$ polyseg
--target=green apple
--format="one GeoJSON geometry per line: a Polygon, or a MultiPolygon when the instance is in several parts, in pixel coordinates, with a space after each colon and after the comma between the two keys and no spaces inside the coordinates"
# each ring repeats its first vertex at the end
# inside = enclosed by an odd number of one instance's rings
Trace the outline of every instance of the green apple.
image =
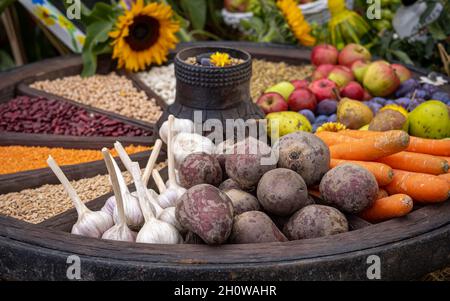
{"type": "Polygon", "coordinates": [[[268,93],[273,92],[280,93],[278,94],[282,95],[286,102],[287,100],[288,102],[289,97],[294,90],[295,90],[295,86],[291,83],[286,81],[282,81],[284,82],[280,82],[273,86],[267,89],[264,93],[268,93]]]}

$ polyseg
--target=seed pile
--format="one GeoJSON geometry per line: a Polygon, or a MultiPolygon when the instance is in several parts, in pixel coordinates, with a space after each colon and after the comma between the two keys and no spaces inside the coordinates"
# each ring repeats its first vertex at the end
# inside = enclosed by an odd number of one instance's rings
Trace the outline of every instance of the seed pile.
{"type": "MultiPolygon", "coordinates": [[[[61,184],[57,185],[46,185],[33,189],[28,189],[21,191],[0,195],[0,214],[10,216],[31,223],[39,223],[49,218],[73,208],[73,204],[61,184]]],[[[99,197],[112,191],[108,175],[98,175],[91,178],[81,179],[77,181],[71,181],[71,183],[83,202],[87,202],[99,197]]],[[[127,184],[132,184],[132,176],[127,172],[123,172],[124,177],[127,184]]],[[[165,161],[157,165],[158,170],[166,166],[165,161]]]]}
{"type": "Polygon", "coordinates": [[[150,70],[146,72],[142,72],[138,73],[138,77],[158,95],[168,104],[172,104],[175,100],[176,84],[176,80],[174,72],[174,64],[167,65],[169,66],[154,67],[150,70]]]}
{"type": "MultiPolygon", "coordinates": [[[[311,65],[304,65],[296,66],[287,64],[283,62],[272,62],[263,60],[253,59],[253,75],[251,81],[251,95],[253,100],[256,101],[266,88],[284,80],[297,79],[302,79],[307,77],[312,74],[313,68],[311,65]]],[[[175,88],[176,80],[174,72],[173,63],[172,65],[161,67],[154,67],[149,71],[139,73],[140,79],[161,97],[166,103],[171,104],[175,98],[175,88]]]]}
{"type": "Polygon", "coordinates": [[[32,98],[25,96],[20,96],[6,103],[0,105],[0,131],[42,134],[68,135],[77,136],[110,136],[114,137],[123,136],[149,136],[151,133],[144,130],[121,122],[110,118],[104,115],[88,112],[84,109],[71,104],[62,102],[55,100],[48,100],[44,98],[32,98]]]}
{"type": "Polygon", "coordinates": [[[144,91],[138,91],[133,85],[132,81],[124,76],[120,76],[114,73],[106,75],[95,75],[84,79],[80,75],[64,77],[59,79],[39,81],[29,85],[33,88],[41,90],[61,96],[90,106],[117,113],[132,118],[154,123],[158,120],[161,114],[161,109],[156,103],[154,99],[149,99],[144,91]]]}
{"type": "MultiPolygon", "coordinates": [[[[50,154],[60,165],[68,165],[89,162],[103,159],[102,153],[97,150],[63,149],[65,148],[32,147],[24,146],[0,146],[0,153],[2,156],[0,167],[0,174],[6,174],[48,167],[46,161],[50,154]]],[[[133,154],[151,149],[145,146],[129,146],[125,148],[128,154],[133,154]]],[[[110,151],[113,156],[117,155],[114,149],[110,151]]]]}
{"type": "Polygon", "coordinates": [[[256,102],[259,97],[264,91],[268,87],[272,86],[279,82],[287,80],[288,81],[294,79],[303,79],[311,75],[313,71],[312,65],[290,65],[283,62],[271,62],[263,60],[259,60],[253,59],[253,76],[251,80],[251,93],[252,99],[256,102]]]}

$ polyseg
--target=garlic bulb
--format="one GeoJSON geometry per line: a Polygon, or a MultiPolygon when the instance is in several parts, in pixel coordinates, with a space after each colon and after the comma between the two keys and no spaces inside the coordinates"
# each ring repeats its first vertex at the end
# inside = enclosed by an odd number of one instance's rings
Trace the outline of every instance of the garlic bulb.
{"type": "Polygon", "coordinates": [[[196,152],[203,152],[209,154],[213,154],[215,150],[215,146],[211,140],[205,137],[195,133],[185,133],[183,132],[176,135],[173,142],[173,149],[177,151],[174,153],[176,166],[179,166],[184,159],[190,154],[196,152]]]}
{"type": "MultiPolygon", "coordinates": [[[[172,130],[174,134],[174,136],[177,134],[182,132],[187,133],[193,133],[194,131],[194,124],[191,120],[187,119],[181,119],[175,118],[172,130]]],[[[164,143],[167,143],[168,133],[168,121],[165,121],[162,125],[159,131],[159,135],[164,143]]]]}
{"type": "Polygon", "coordinates": [[[77,222],[73,225],[71,233],[73,234],[97,238],[100,238],[104,232],[113,226],[113,219],[108,213],[101,211],[91,211],[80,199],[78,195],[58,165],[50,155],[47,161],[49,166],[55,174],[61,183],[71,199],[77,212],[78,216],[77,222]]]}
{"type": "Polygon", "coordinates": [[[106,200],[104,205],[101,209],[101,211],[105,212],[112,216],[113,216],[114,209],[116,206],[115,196],[113,195],[106,200]]]}
{"type": "MultiPolygon", "coordinates": [[[[122,196],[123,201],[126,220],[127,225],[133,229],[137,229],[141,227],[144,222],[144,218],[140,207],[139,200],[131,194],[122,175],[118,166],[115,160],[113,160],[112,164],[116,172],[120,189],[122,196]]],[[[116,205],[113,212],[113,219],[116,224],[119,222],[118,209],[116,205]]]]}
{"type": "Polygon", "coordinates": [[[183,239],[177,229],[173,225],[157,219],[154,214],[155,210],[149,199],[148,200],[146,190],[139,176],[137,176],[140,171],[138,164],[133,162],[131,168],[135,176],[134,180],[138,194],[138,198],[145,218],[145,224],[139,232],[136,239],[136,242],[144,243],[173,244],[182,243],[183,239]]]}
{"type": "Polygon", "coordinates": [[[107,149],[103,147],[102,152],[108,171],[112,185],[115,197],[116,202],[116,206],[118,213],[118,222],[112,227],[103,234],[102,239],[106,239],[120,241],[124,241],[135,242],[137,234],[129,229],[127,225],[126,220],[124,209],[124,205],[121,191],[116,171],[116,169],[113,164],[114,160],[107,149]]]}

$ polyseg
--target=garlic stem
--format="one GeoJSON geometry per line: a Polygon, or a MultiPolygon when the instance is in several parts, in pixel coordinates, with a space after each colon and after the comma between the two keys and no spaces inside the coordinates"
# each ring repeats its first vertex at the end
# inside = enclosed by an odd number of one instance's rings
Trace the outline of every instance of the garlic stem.
{"type": "Polygon", "coordinates": [[[167,189],[163,180],[158,170],[157,169],[153,169],[152,174],[153,179],[157,187],[160,194],[164,193],[167,189]]]}
{"type": "Polygon", "coordinates": [[[157,139],[153,147],[153,149],[146,166],[142,177],[142,180],[144,187],[147,187],[149,179],[155,164],[157,160],[162,146],[162,142],[161,139],[157,139]]]}
{"type": "Polygon", "coordinates": [[[114,144],[114,147],[118,154],[122,162],[127,170],[129,171],[132,161],[124,148],[120,142],[116,141],[114,144]]]}
{"type": "Polygon", "coordinates": [[[172,185],[177,185],[175,171],[175,166],[173,148],[173,129],[174,117],[173,115],[169,115],[168,120],[168,138],[167,142],[168,154],[168,165],[169,183],[172,185]]]}
{"type": "Polygon", "coordinates": [[[126,224],[126,220],[124,207],[122,195],[122,191],[119,183],[118,176],[116,172],[116,169],[113,162],[114,160],[108,150],[108,149],[104,148],[103,147],[102,152],[107,168],[111,181],[118,211],[119,221],[120,224],[126,224]]]}
{"type": "Polygon", "coordinates": [[[156,217],[154,213],[155,210],[150,206],[152,206],[147,200],[147,195],[141,179],[139,165],[135,162],[133,162],[130,169],[136,188],[138,196],[139,203],[144,216],[145,221],[147,222],[151,219],[156,217]]]}
{"type": "Polygon", "coordinates": [[[48,160],[47,158],[47,163],[63,186],[73,203],[79,216],[81,216],[85,213],[90,211],[84,203],[82,202],[77,193],[57,163],[53,158],[52,156],[49,156],[48,160]]]}

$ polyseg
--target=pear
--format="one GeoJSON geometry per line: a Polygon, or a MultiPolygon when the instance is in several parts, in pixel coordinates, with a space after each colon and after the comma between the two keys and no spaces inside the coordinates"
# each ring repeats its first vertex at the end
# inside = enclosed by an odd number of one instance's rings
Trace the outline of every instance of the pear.
{"type": "Polygon", "coordinates": [[[424,138],[439,139],[450,137],[450,109],[442,102],[435,100],[429,100],[416,107],[409,115],[409,130],[411,135],[424,138]]]}
{"type": "Polygon", "coordinates": [[[343,124],[350,129],[358,129],[365,125],[370,123],[373,118],[373,114],[371,109],[366,105],[359,101],[348,98],[342,98],[338,104],[337,113],[337,121],[343,124]]]}

